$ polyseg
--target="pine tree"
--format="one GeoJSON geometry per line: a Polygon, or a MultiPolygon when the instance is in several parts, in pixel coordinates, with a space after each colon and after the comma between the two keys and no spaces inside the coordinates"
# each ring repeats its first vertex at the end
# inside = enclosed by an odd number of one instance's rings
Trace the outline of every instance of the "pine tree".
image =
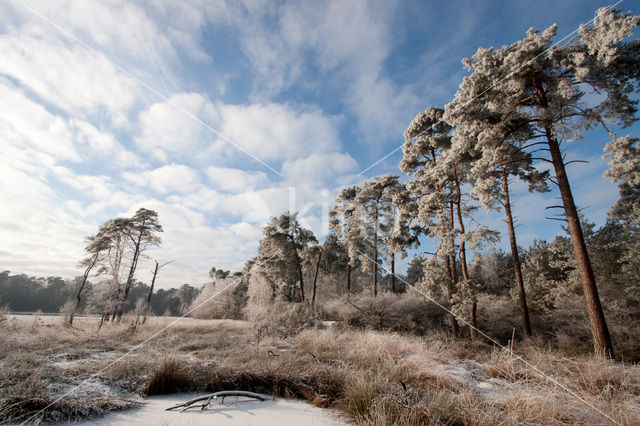
{"type": "Polygon", "coordinates": [[[638,85],[638,42],[623,43],[623,39],[631,35],[640,20],[607,7],[598,11],[592,27],[582,26],[577,36],[562,46],[552,46],[552,39],[556,32],[555,25],[541,32],[530,29],[525,39],[499,49],[479,49],[473,58],[464,61],[466,66],[476,74],[478,80],[486,80],[489,86],[486,95],[495,90],[509,109],[500,112],[515,111],[527,117],[536,135],[542,138],[544,150],[549,155],[545,159],[554,169],[554,181],[559,189],[562,200],[563,215],[568,225],[590,321],[595,353],[600,356],[613,356],[613,348],[600,300],[579,217],[566,170],[566,163],[561,146],[562,142],[578,140],[582,137],[582,132],[594,126],[614,121],[623,126],[629,126],[635,119],[635,102],[628,97],[638,85]],[[581,102],[585,86],[590,86],[604,95],[604,100],[592,106],[581,102]]]}
{"type": "Polygon", "coordinates": [[[356,197],[361,188],[357,186],[351,186],[341,190],[334,203],[336,203],[329,213],[330,219],[330,230],[338,239],[343,241],[348,259],[346,277],[347,283],[346,287],[348,292],[352,292],[352,272],[358,266],[361,255],[366,249],[366,242],[362,223],[362,218],[357,208],[356,197]]]}
{"type": "Polygon", "coordinates": [[[304,290],[304,279],[301,254],[310,244],[318,244],[312,231],[300,226],[296,213],[292,214],[288,212],[276,217],[272,217],[263,230],[264,238],[259,242],[258,255],[256,262],[260,264],[260,269],[265,276],[273,285],[273,295],[279,292],[282,297],[289,300],[302,302],[306,300],[304,290]]]}
{"type": "Polygon", "coordinates": [[[464,80],[454,100],[447,105],[445,119],[455,127],[451,151],[474,158],[468,173],[473,185],[472,195],[487,209],[497,210],[500,205],[504,208],[513,262],[514,273],[522,320],[522,326],[526,335],[531,336],[531,328],[521,264],[516,237],[509,186],[510,176],[517,176],[529,183],[529,191],[548,192],[546,181],[548,172],[540,172],[535,169],[533,155],[522,149],[533,136],[533,131],[526,116],[510,110],[509,105],[505,103],[509,98],[494,88],[488,90],[490,81],[483,74],[473,74],[464,80]]]}
{"type": "Polygon", "coordinates": [[[131,260],[129,270],[117,311],[118,318],[121,318],[126,301],[134,279],[140,256],[148,247],[157,246],[161,243],[161,239],[156,234],[164,231],[158,221],[158,216],[157,212],[140,207],[129,221],[123,231],[127,238],[131,251],[131,260]]]}
{"type": "MultiPolygon", "coordinates": [[[[366,238],[368,249],[364,252],[360,252],[360,258],[363,264],[368,265],[372,268],[372,287],[374,298],[378,293],[378,277],[379,265],[385,251],[394,256],[401,238],[399,236],[392,242],[393,229],[396,222],[396,209],[395,202],[405,188],[398,181],[398,176],[388,175],[380,177],[375,177],[371,180],[364,183],[356,195],[354,200],[356,208],[355,212],[360,218],[360,224],[362,228],[362,233],[366,238]],[[388,245],[389,241],[393,245],[390,252],[388,245]]],[[[392,277],[394,272],[392,269],[392,277]]]]}
{"type": "Polygon", "coordinates": [[[102,259],[111,246],[112,242],[111,236],[105,226],[103,225],[95,236],[90,236],[86,238],[87,245],[85,247],[85,251],[90,256],[80,261],[80,266],[85,267],[81,284],[79,287],[76,297],[76,302],[72,311],[70,312],[68,325],[71,326],[73,323],[74,315],[81,303],[81,298],[82,292],[86,285],[89,275],[94,268],[102,259]]]}
{"type": "MultiPolygon", "coordinates": [[[[453,309],[454,295],[457,291],[458,271],[456,263],[456,252],[454,222],[454,208],[449,189],[442,181],[441,177],[437,175],[437,167],[442,155],[451,145],[451,126],[443,120],[444,109],[431,106],[414,118],[404,134],[405,142],[403,146],[403,158],[399,165],[400,169],[413,178],[405,185],[414,200],[416,210],[415,217],[416,221],[422,225],[422,229],[428,237],[438,240],[437,251],[436,255],[444,259],[447,273],[446,285],[448,302],[453,309]]],[[[448,317],[453,334],[458,335],[458,324],[453,314],[448,317]]],[[[425,263],[425,268],[440,264],[436,261],[435,263],[425,263]]]]}

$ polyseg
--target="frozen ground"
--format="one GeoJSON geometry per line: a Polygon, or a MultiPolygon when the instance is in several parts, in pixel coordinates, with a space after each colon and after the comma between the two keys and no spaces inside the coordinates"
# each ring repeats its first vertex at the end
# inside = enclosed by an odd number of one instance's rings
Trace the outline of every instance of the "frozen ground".
{"type": "Polygon", "coordinates": [[[174,425],[178,426],[217,425],[276,425],[280,426],[295,425],[344,425],[348,424],[334,410],[318,408],[305,402],[280,399],[268,401],[238,400],[232,397],[226,398],[224,406],[214,402],[207,410],[194,409],[184,412],[164,410],[169,407],[196,397],[201,394],[172,394],[146,398],[141,407],[118,412],[109,413],[102,418],[76,424],[123,425],[174,425]]]}

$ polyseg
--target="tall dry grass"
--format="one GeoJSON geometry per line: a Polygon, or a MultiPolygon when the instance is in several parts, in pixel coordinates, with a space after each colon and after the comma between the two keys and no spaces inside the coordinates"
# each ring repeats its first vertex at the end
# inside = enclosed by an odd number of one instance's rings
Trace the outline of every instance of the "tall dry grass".
{"type": "Polygon", "coordinates": [[[638,366],[604,361],[550,349],[534,339],[515,343],[513,350],[523,355],[535,368],[526,365],[514,355],[483,343],[454,338],[442,332],[433,332],[420,337],[345,327],[328,330],[307,328],[292,336],[282,332],[281,324],[273,318],[275,332],[259,335],[254,324],[247,322],[184,319],[164,331],[172,318],[154,318],[146,324],[132,328],[127,322],[104,326],[98,333],[96,319],[80,317],[72,329],[44,316],[36,327],[33,318],[3,321],[0,327],[0,423],[23,420],[55,400],[56,396],[84,381],[87,385],[39,415],[39,419],[50,421],[84,418],[135,404],[145,394],[192,391],[207,392],[230,389],[250,390],[290,398],[303,398],[319,406],[339,408],[358,424],[472,424],[611,424],[609,417],[622,424],[637,424],[640,417],[640,374],[638,366]],[[144,342],[156,333],[155,338],[119,361],[113,363],[131,348],[144,342]],[[549,376],[566,387],[568,391],[550,381],[549,376]]]}

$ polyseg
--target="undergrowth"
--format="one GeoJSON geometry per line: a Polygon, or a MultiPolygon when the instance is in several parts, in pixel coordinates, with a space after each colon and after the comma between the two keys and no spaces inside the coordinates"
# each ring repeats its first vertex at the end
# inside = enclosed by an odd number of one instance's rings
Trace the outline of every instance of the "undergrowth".
{"type": "Polygon", "coordinates": [[[35,420],[48,422],[89,418],[109,411],[134,406],[146,395],[182,392],[213,392],[223,390],[244,390],[270,394],[278,397],[304,399],[318,406],[338,409],[357,424],[383,425],[454,424],[602,424],[606,423],[637,424],[640,417],[640,372],[638,366],[573,355],[538,344],[535,339],[515,343],[514,352],[523,355],[531,365],[525,364],[515,355],[482,343],[452,337],[442,332],[431,332],[419,337],[388,332],[342,328],[327,331],[305,326],[291,334],[288,327],[272,326],[272,334],[257,330],[252,323],[237,321],[211,321],[187,319],[164,331],[165,319],[155,318],[132,331],[127,323],[103,327],[97,335],[92,319],[82,318],[72,329],[53,322],[34,327],[31,321],[4,321],[0,331],[0,423],[20,422],[36,414],[35,420]],[[159,332],[158,336],[124,357],[127,350],[159,332]],[[59,397],[83,382],[81,387],[57,401],[59,397]]]}

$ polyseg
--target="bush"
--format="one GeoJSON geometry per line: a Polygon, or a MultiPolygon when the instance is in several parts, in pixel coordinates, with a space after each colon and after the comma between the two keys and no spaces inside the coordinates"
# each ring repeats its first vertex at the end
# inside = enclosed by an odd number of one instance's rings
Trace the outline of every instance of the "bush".
{"type": "Polygon", "coordinates": [[[434,303],[409,293],[400,294],[382,293],[376,297],[365,295],[352,296],[345,300],[336,300],[326,303],[321,314],[327,319],[338,321],[343,324],[362,328],[410,333],[424,335],[429,330],[442,327],[445,322],[445,311],[434,303]]]}
{"type": "Polygon", "coordinates": [[[63,325],[68,325],[70,320],[70,316],[74,313],[76,302],[70,299],[60,307],[61,318],[63,325]]]}
{"type": "Polygon", "coordinates": [[[4,321],[8,320],[9,316],[11,312],[8,306],[6,305],[2,306],[0,306],[0,322],[4,322],[4,321]]]}
{"type": "Polygon", "coordinates": [[[266,335],[286,337],[296,333],[296,331],[309,322],[310,318],[309,312],[307,306],[299,303],[277,302],[269,305],[263,305],[249,304],[245,310],[245,316],[252,322],[257,333],[258,342],[261,337],[266,335]]]}

